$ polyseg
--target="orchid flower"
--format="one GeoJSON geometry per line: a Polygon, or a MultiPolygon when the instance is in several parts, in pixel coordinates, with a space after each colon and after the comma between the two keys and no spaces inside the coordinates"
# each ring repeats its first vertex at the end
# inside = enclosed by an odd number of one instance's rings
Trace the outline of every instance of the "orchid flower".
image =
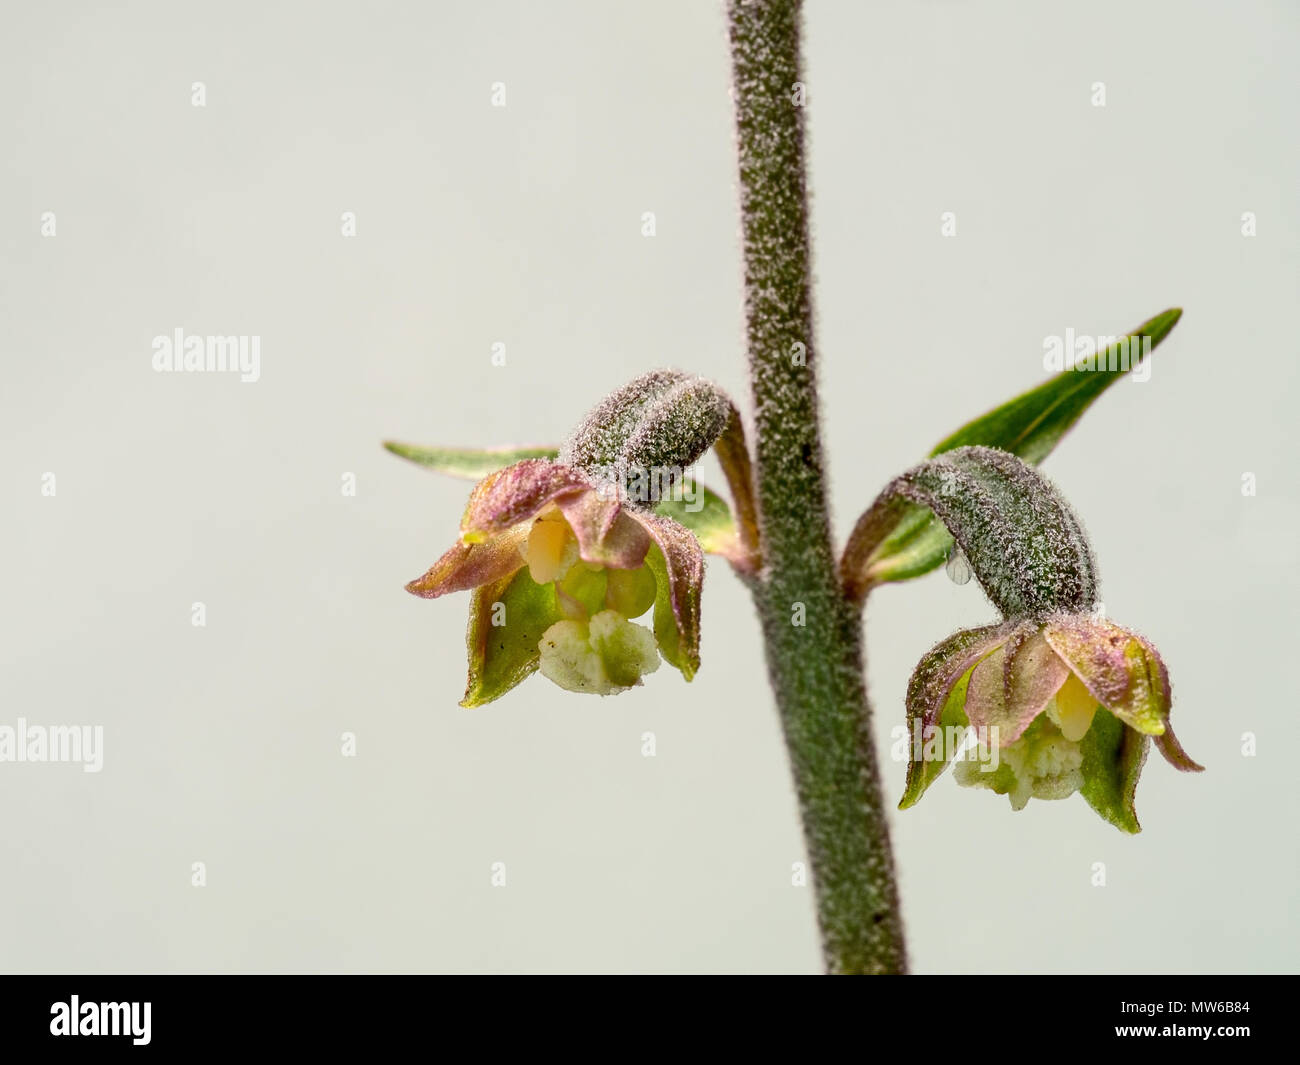
{"type": "Polygon", "coordinates": [[[912,806],[955,756],[958,782],[1008,795],[1013,809],[1023,809],[1030,798],[1061,799],[1077,792],[1105,819],[1128,833],[1140,830],[1133,798],[1151,738],[1169,763],[1184,772],[1202,769],[1184,752],[1170,724],[1171,689],[1165,664],[1150,641],[1101,617],[1093,555],[1079,521],[1060,494],[1039,472],[1008,452],[986,447],[964,447],[946,452],[895,479],[860,520],[846,552],[845,581],[851,585],[900,503],[927,506],[955,539],[1004,621],[955,633],[934,647],[913,671],[906,698],[909,731],[923,740],[911,754],[902,809],[912,806]],[[978,744],[948,742],[972,728],[978,744]]]}
{"type": "MultiPolygon", "coordinates": [[[[409,592],[430,599],[461,591],[471,592],[468,634],[469,675],[462,706],[477,706],[497,699],[537,670],[564,689],[607,696],[628,690],[658,668],[661,656],[689,681],[699,668],[700,606],[705,550],[691,529],[652,507],[681,502],[687,469],[708,446],[717,444],[737,494],[747,494],[749,476],[743,443],[733,405],[715,385],[668,370],[643,376],[607,398],[579,425],[557,459],[529,456],[488,474],[475,485],[461,521],[458,539],[423,576],[406,584],[409,592]],[[653,608],[650,627],[633,622],[653,608]]],[[[741,568],[754,565],[735,533],[709,539],[710,546],[741,568]]]]}

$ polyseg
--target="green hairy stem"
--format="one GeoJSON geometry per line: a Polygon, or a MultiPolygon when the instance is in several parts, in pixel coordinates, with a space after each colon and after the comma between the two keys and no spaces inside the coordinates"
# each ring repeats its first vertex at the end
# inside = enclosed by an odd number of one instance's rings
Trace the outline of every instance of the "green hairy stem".
{"type": "Polygon", "coordinates": [[[815,380],[816,365],[810,280],[810,251],[799,52],[801,4],[795,0],[728,0],[728,20],[733,66],[745,271],[745,304],[751,385],[756,415],[756,491],[762,570],[751,584],[763,627],[769,672],[789,751],[814,880],[826,967],[832,973],[895,973],[905,970],[903,935],[884,804],[873,743],[864,680],[860,613],[843,593],[831,539],[815,380]]]}

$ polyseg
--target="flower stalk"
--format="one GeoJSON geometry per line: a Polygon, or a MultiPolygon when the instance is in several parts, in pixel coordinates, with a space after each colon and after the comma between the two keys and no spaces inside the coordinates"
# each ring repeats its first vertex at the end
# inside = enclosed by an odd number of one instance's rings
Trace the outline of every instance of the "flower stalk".
{"type": "Polygon", "coordinates": [[[864,678],[860,613],[843,594],[832,544],[818,414],[800,60],[800,3],[795,0],[728,0],[728,25],[732,56],[744,254],[745,307],[751,391],[756,415],[756,507],[763,566],[751,587],[762,622],[768,668],[791,761],[813,875],[826,967],[832,973],[894,973],[905,971],[903,934],[883,796],[872,738],[864,678]]]}
{"type": "Polygon", "coordinates": [[[800,52],[801,0],[727,0],[743,243],[746,337],[756,434],[752,458],[738,406],[715,383],[675,369],[650,370],[601,399],[560,446],[475,449],[386,443],[395,455],[475,482],[456,542],[407,591],[425,598],[470,592],[465,708],[491,703],[537,672],[571,693],[606,696],[628,691],[667,661],[689,682],[700,667],[700,611],[705,553],[726,558],[753,596],[801,813],[826,967],[831,973],[902,973],[906,966],[902,921],[864,673],[862,612],[872,588],[921,576],[948,561],[950,575],[973,573],[1003,619],[941,640],[914,669],[905,701],[912,746],[901,809],[911,807],[952,762],[957,783],[1008,796],[1013,809],[1079,794],[1105,821],[1124,832],[1139,832],[1134,793],[1151,744],[1178,771],[1198,772],[1169,723],[1173,694],[1164,662],[1149,640],[1106,619],[1097,597],[1096,565],[1081,524],[1059,492],[1034,469],[1108,386],[1134,366],[1126,354],[1140,337],[1146,357],[1182,317],[1180,308],[1167,309],[1109,347],[1092,374],[1065,372],[970,421],[940,443],[926,461],[893,479],[859,519],[839,560],[832,543],[817,393],[800,52]],[[694,463],[711,447],[727,478],[731,505],[695,478],[694,463]]]}

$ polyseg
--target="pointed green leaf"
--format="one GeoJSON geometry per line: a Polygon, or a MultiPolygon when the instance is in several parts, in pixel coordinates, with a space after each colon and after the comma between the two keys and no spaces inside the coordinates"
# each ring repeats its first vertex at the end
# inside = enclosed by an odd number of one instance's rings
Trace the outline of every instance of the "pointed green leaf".
{"type": "MultiPolygon", "coordinates": [[[[1176,307],[1155,316],[1096,356],[1096,370],[1064,370],[1042,385],[1019,396],[961,427],[931,450],[931,457],[966,445],[984,445],[1011,452],[1032,465],[1042,461],[1099,396],[1138,362],[1127,357],[1131,344],[1141,343],[1134,338],[1148,337],[1150,350],[1154,351],[1181,318],[1182,310],[1176,307]]],[[[894,525],[864,565],[858,579],[866,591],[879,584],[910,579],[929,572],[945,562],[954,541],[926,508],[914,504],[898,505],[893,514],[894,525]]]]}
{"type": "Polygon", "coordinates": [[[554,459],[559,450],[553,447],[524,447],[477,449],[420,446],[388,441],[383,446],[391,452],[414,463],[454,477],[475,480],[520,461],[532,458],[554,459]]]}
{"type": "Polygon", "coordinates": [[[1167,337],[1181,317],[1182,309],[1174,308],[1157,315],[1107,348],[1105,354],[1096,356],[1097,369],[1091,370],[1065,370],[1040,386],[1013,399],[962,427],[935,447],[931,456],[965,445],[993,446],[1012,452],[1031,464],[1041,462],[1054,448],[1061,438],[1079,419],[1090,404],[1135,365],[1127,356],[1131,341],[1147,336],[1152,351],[1167,337]]]}

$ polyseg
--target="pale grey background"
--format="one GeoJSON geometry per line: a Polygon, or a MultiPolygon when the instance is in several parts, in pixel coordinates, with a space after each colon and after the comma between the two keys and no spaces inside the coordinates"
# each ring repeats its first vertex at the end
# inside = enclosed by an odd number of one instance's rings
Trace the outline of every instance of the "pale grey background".
{"type": "MultiPolygon", "coordinates": [[[[379,449],[382,438],[478,445],[555,440],[606,390],[659,363],[694,369],[743,394],[739,269],[722,14],[714,2],[595,3],[5,4],[0,54],[4,541],[1,722],[103,724],[106,768],[0,764],[0,968],[7,970],[814,971],[819,965],[810,892],[789,883],[802,851],[792,793],[746,595],[723,564],[710,566],[704,602],[703,670],[689,687],[667,669],[618,699],[572,697],[538,677],[483,712],[462,711],[464,597],[426,603],[401,591],[450,543],[468,487],[407,466],[379,449]],[[151,339],[179,326],[193,333],[261,335],[262,380],[153,373],[151,339]],[[340,212],[357,212],[359,236],[340,237],[340,212]],[[491,862],[507,862],[508,887],[489,887],[491,862]],[[492,82],[507,83],[507,108],[488,106],[492,82]],[[57,212],[57,238],[39,235],[41,212],[57,212]],[[208,887],[189,886],[194,860],[207,862],[208,887]],[[358,757],[339,756],[345,729],[358,734],[358,757]],[[190,626],[191,602],[207,604],[207,628],[190,626]],[[190,106],[193,81],[207,83],[207,108],[190,106]],[[639,754],[645,730],[657,733],[658,757],[639,754]],[[657,214],[655,238],[640,236],[642,211],[657,214]],[[508,344],[505,369],[488,362],[496,340],[508,344]]],[[[1111,616],[1152,636],[1172,670],[1179,735],[1209,772],[1183,777],[1153,757],[1138,791],[1144,834],[1124,838],[1075,799],[1012,813],[1005,799],[941,781],[920,806],[893,819],[914,968],[924,971],[1277,971],[1297,968],[1295,793],[1296,478],[1297,102],[1300,25],[1293,3],[821,3],[808,5],[807,54],[823,399],[839,535],[884,482],[966,418],[1043,379],[1042,343],[1050,333],[1116,333],[1173,304],[1187,309],[1146,384],[1117,384],[1046,466],[1089,523],[1111,616]],[[941,212],[957,212],[957,237],[939,236],[941,212]],[[1240,236],[1242,212],[1257,212],[1258,237],[1240,236]],[[1106,107],[1090,106],[1092,82],[1106,82],[1106,107]]],[[[937,576],[879,593],[869,613],[870,680],[883,752],[916,659],[949,631],[993,616],[977,589],[937,576]]],[[[903,765],[887,763],[890,798],[901,793],[903,765]]]]}

